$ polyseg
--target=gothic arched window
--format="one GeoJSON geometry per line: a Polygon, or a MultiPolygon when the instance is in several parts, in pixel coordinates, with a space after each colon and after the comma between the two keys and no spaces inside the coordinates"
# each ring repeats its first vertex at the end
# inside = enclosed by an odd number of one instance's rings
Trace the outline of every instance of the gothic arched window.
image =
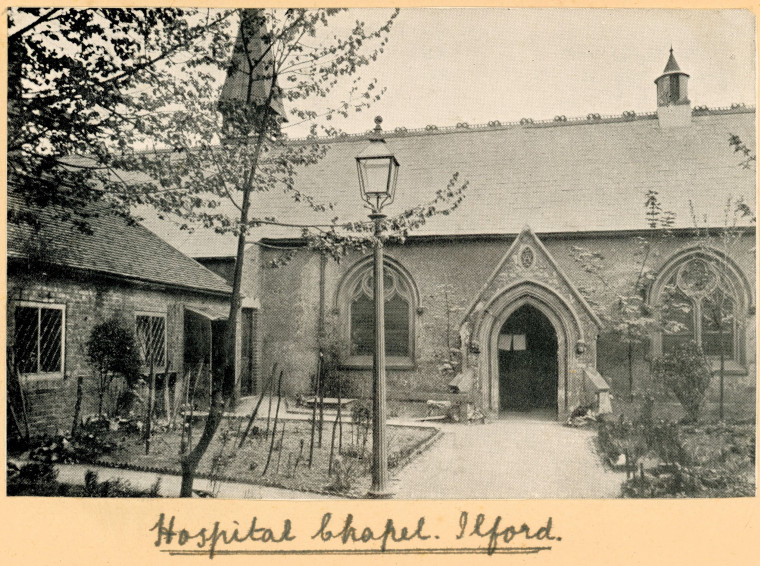
{"type": "MultiPolygon", "coordinates": [[[[348,354],[347,365],[360,367],[371,366],[375,343],[374,320],[374,274],[372,262],[363,261],[352,269],[346,276],[339,292],[339,304],[348,354]]],[[[404,367],[414,364],[414,325],[417,303],[417,294],[410,277],[394,262],[386,262],[384,266],[384,297],[386,361],[389,366],[404,367]]]]}
{"type": "Polygon", "coordinates": [[[662,332],[655,344],[655,355],[670,352],[683,343],[695,341],[709,358],[741,362],[742,353],[739,321],[740,305],[744,302],[738,276],[725,260],[695,254],[666,269],[658,285],[655,298],[660,309],[662,332]]]}

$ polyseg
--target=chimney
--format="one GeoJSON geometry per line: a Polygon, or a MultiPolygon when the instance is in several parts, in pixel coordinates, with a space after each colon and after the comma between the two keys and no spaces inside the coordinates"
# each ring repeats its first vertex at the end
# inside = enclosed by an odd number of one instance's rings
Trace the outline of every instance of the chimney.
{"type": "MultiPolygon", "coordinates": [[[[264,11],[260,9],[245,9],[241,11],[240,25],[230,64],[220,96],[218,105],[225,118],[225,122],[238,112],[251,112],[258,114],[265,105],[269,95],[275,63],[272,53],[269,49],[270,38],[266,31],[264,11]],[[250,68],[249,60],[258,61],[255,69],[250,68]],[[244,31],[248,41],[246,46],[244,40],[244,31]]],[[[287,121],[278,86],[275,82],[275,91],[271,98],[270,113],[281,121],[287,121]]]]}

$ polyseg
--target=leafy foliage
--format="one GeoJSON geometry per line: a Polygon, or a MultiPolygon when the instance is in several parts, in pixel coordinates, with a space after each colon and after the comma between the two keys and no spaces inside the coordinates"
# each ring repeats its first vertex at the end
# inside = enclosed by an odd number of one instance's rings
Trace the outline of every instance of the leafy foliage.
{"type": "Polygon", "coordinates": [[[19,467],[13,465],[9,462],[7,466],[7,495],[12,496],[16,495],[19,496],[27,495],[42,496],[54,496],[58,495],[58,485],[57,480],[58,472],[52,463],[35,461],[24,464],[19,467]]]}
{"type": "Polygon", "coordinates": [[[101,373],[110,372],[124,376],[130,386],[134,385],[139,375],[141,362],[134,335],[123,319],[118,317],[114,317],[95,326],[86,345],[88,359],[101,373]]]}
{"type": "Polygon", "coordinates": [[[755,487],[753,483],[730,468],[722,467],[709,468],[701,467],[686,467],[678,465],[671,470],[658,470],[652,475],[641,477],[635,477],[624,482],[621,489],[622,496],[628,498],[684,498],[707,497],[753,497],[755,493],[755,487]]]}
{"type": "Polygon", "coordinates": [[[84,484],[82,492],[82,497],[117,498],[125,497],[132,498],[152,498],[159,497],[161,479],[159,476],[148,490],[133,488],[129,481],[118,478],[114,478],[102,481],[98,481],[98,473],[92,470],[88,470],[85,474],[84,484]]]}
{"type": "Polygon", "coordinates": [[[654,360],[652,365],[654,373],[675,396],[681,404],[690,419],[695,421],[698,419],[701,407],[712,377],[712,373],[709,364],[702,351],[694,342],[689,342],[678,347],[671,353],[666,354],[661,358],[654,360]]]}
{"type": "MultiPolygon", "coordinates": [[[[114,145],[124,147],[125,141],[121,133],[138,123],[145,112],[152,111],[142,92],[143,85],[154,84],[167,88],[176,83],[177,75],[212,61],[215,54],[224,54],[229,39],[227,29],[230,12],[165,8],[116,9],[114,8],[12,8],[8,10],[8,165],[9,189],[36,207],[56,207],[57,212],[87,231],[88,204],[104,200],[126,214],[124,195],[96,188],[112,173],[109,154],[114,145]],[[72,157],[86,154],[92,159],[84,163],[72,157]]],[[[35,223],[34,212],[9,209],[9,220],[35,223]]]]}
{"type": "Polygon", "coordinates": [[[746,169],[751,169],[756,162],[756,152],[747,146],[737,134],[729,134],[729,146],[732,147],[735,153],[740,153],[743,159],[739,165],[746,169]]]}
{"type": "Polygon", "coordinates": [[[51,463],[67,463],[90,462],[95,461],[105,454],[111,453],[118,448],[119,444],[109,432],[110,425],[107,419],[96,418],[85,422],[79,429],[76,436],[60,432],[52,436],[45,435],[37,439],[30,451],[30,458],[35,461],[51,463]]]}
{"type": "Polygon", "coordinates": [[[86,344],[87,358],[96,370],[99,378],[98,385],[99,404],[98,413],[102,412],[104,396],[116,376],[122,376],[130,389],[136,385],[140,375],[141,361],[134,335],[131,330],[121,318],[115,316],[95,326],[86,344]]]}
{"type": "Polygon", "coordinates": [[[28,496],[99,497],[134,497],[147,498],[160,497],[160,477],[148,490],[132,487],[128,481],[119,478],[115,478],[99,482],[97,472],[90,470],[86,470],[83,487],[64,484],[58,482],[58,471],[53,463],[49,462],[33,461],[18,467],[8,462],[8,479],[7,492],[9,496],[28,496]]]}

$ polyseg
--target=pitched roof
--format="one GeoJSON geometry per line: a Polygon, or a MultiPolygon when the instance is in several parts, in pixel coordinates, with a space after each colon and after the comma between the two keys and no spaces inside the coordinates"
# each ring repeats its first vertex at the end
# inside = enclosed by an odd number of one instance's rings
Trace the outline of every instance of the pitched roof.
{"type": "Polygon", "coordinates": [[[664,74],[675,72],[679,72],[681,71],[679,66],[675,59],[672,48],[671,46],[669,58],[663,71],[663,75],[664,74]]]}
{"type": "MultiPolygon", "coordinates": [[[[437,190],[445,188],[452,174],[459,171],[460,181],[470,181],[464,202],[453,214],[434,216],[414,234],[447,235],[517,234],[528,223],[538,234],[647,229],[643,206],[648,189],[657,190],[664,209],[676,213],[676,227],[693,228],[690,200],[698,217],[713,226],[722,226],[725,199],[743,196],[748,205],[755,208],[755,175],[739,166],[740,159],[729,146],[729,134],[737,134],[751,149],[755,147],[755,110],[742,107],[709,110],[697,106],[690,128],[664,129],[659,126],[656,113],[602,118],[595,114],[583,119],[497,124],[478,127],[433,128],[416,131],[397,130],[384,136],[400,164],[395,202],[383,211],[390,215],[432,200],[437,190]]],[[[365,220],[367,211],[361,205],[354,157],[368,145],[366,134],[323,141],[331,146],[322,160],[297,172],[296,188],[322,204],[333,203],[333,209],[318,213],[278,192],[254,194],[252,210],[285,223],[327,223],[336,216],[343,221],[365,220]]],[[[193,257],[234,255],[234,239],[201,230],[183,234],[164,224],[149,222],[162,235],[193,257]]],[[[300,229],[270,226],[254,229],[251,239],[299,237],[300,229]]]]}
{"type": "MultiPolygon", "coordinates": [[[[107,212],[100,212],[97,216],[86,219],[93,234],[87,234],[75,228],[72,223],[56,218],[50,210],[42,210],[37,213],[41,226],[38,238],[32,238],[32,229],[29,225],[9,222],[7,229],[8,258],[27,258],[31,246],[42,245],[48,262],[63,266],[88,270],[127,279],[144,281],[204,292],[231,293],[231,288],[223,279],[194,260],[184,254],[143,226],[129,223],[123,218],[107,212]]],[[[8,206],[12,208],[23,208],[20,200],[10,195],[8,206]]]]}

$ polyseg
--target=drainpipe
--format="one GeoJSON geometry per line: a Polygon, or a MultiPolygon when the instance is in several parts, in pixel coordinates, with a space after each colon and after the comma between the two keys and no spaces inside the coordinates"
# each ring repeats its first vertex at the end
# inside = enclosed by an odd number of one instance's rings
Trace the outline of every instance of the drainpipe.
{"type": "Polygon", "coordinates": [[[325,330],[325,287],[326,285],[325,278],[327,259],[325,252],[323,250],[320,254],[319,277],[319,301],[318,324],[318,342],[319,350],[321,351],[323,347],[324,334],[325,330]]]}

